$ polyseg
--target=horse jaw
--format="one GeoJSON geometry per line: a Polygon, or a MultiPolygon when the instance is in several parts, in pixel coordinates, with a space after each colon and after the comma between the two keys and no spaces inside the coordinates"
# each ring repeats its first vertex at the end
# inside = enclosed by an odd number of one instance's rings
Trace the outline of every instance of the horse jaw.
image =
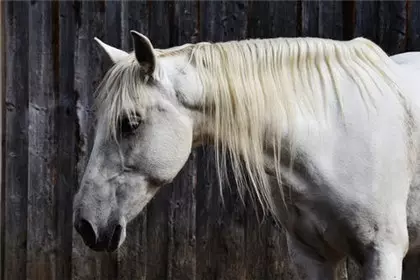
{"type": "Polygon", "coordinates": [[[124,59],[129,55],[128,53],[124,51],[111,46],[106,44],[96,37],[94,37],[94,39],[104,50],[112,61],[114,63],[116,63],[124,59]]]}

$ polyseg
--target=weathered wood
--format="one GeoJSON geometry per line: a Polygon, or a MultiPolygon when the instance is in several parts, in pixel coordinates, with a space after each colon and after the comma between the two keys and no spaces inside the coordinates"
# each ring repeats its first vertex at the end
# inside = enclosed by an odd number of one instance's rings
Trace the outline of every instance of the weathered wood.
{"type": "Polygon", "coordinates": [[[220,223],[215,214],[221,206],[220,195],[215,171],[213,150],[209,147],[197,148],[197,176],[196,199],[196,248],[196,258],[197,265],[196,272],[197,274],[196,279],[218,279],[217,271],[218,269],[214,260],[218,258],[215,251],[217,249],[214,243],[215,236],[220,232],[220,223]]]}
{"type": "Polygon", "coordinates": [[[149,8],[150,4],[145,0],[140,0],[138,1],[123,1],[122,14],[121,32],[122,48],[125,50],[132,50],[132,39],[129,30],[135,30],[148,36],[149,36],[149,8]]]}
{"type": "Polygon", "coordinates": [[[407,21],[406,4],[406,0],[401,0],[399,1],[380,1],[379,20],[379,45],[390,55],[398,53],[405,50],[406,44],[407,21]]]}
{"type": "Polygon", "coordinates": [[[320,37],[324,38],[341,39],[343,38],[343,5],[342,1],[302,1],[302,35],[305,36],[320,37]]]}
{"type": "Polygon", "coordinates": [[[379,42],[379,1],[365,1],[361,0],[356,2],[356,6],[355,32],[354,36],[357,37],[362,36],[371,40],[375,42],[379,42]]]}
{"type": "Polygon", "coordinates": [[[2,279],[26,279],[27,239],[27,222],[28,164],[28,67],[29,51],[28,47],[29,23],[28,13],[29,9],[29,2],[21,2],[12,1],[4,3],[5,7],[6,63],[7,67],[6,78],[5,115],[4,140],[5,168],[3,188],[4,206],[4,228],[3,259],[4,263],[2,279]]]}
{"type": "Polygon", "coordinates": [[[269,6],[270,18],[272,21],[268,28],[269,28],[273,37],[295,37],[300,35],[301,31],[301,23],[299,22],[301,15],[301,3],[298,1],[272,1],[269,6]]]}
{"type": "Polygon", "coordinates": [[[174,7],[174,18],[171,31],[172,33],[171,38],[173,38],[173,45],[179,45],[189,43],[196,43],[198,39],[199,25],[199,3],[192,1],[178,1],[174,7]]]}
{"type": "Polygon", "coordinates": [[[356,22],[355,23],[356,17],[356,1],[354,0],[344,0],[342,4],[342,8],[343,30],[343,40],[350,40],[354,37],[356,22]]]}
{"type": "Polygon", "coordinates": [[[271,24],[272,22],[271,17],[265,16],[262,17],[261,14],[267,14],[270,10],[272,4],[267,1],[253,1],[249,3],[248,14],[247,37],[250,38],[264,38],[275,37],[271,33],[271,24]]]}
{"type": "MultiPolygon", "coordinates": [[[[0,103],[0,131],[4,132],[4,124],[5,116],[4,107],[6,90],[5,83],[6,69],[7,69],[5,61],[5,48],[6,44],[4,39],[5,37],[5,24],[1,24],[0,29],[0,38],[3,38],[0,42],[0,94],[1,98],[0,103]]],[[[3,273],[4,263],[3,259],[4,257],[4,252],[3,247],[5,227],[4,220],[4,208],[5,204],[4,193],[4,168],[3,159],[5,158],[4,154],[3,145],[3,138],[2,141],[2,145],[0,145],[0,179],[1,183],[0,190],[0,277],[3,277],[3,273]]],[[[4,10],[4,2],[0,2],[0,23],[5,23],[4,10]]]]}
{"type": "Polygon", "coordinates": [[[168,245],[168,274],[167,279],[196,279],[196,260],[195,256],[196,248],[196,212],[195,193],[196,183],[195,164],[196,162],[195,153],[193,153],[186,165],[171,185],[166,187],[172,188],[172,194],[169,206],[169,212],[168,223],[169,232],[168,236],[169,240],[168,245]]]}
{"type": "Polygon", "coordinates": [[[46,73],[53,73],[52,34],[52,2],[42,1],[32,1],[29,16],[29,51],[30,55],[28,68],[29,76],[29,84],[28,93],[29,97],[28,114],[28,160],[29,164],[28,181],[28,206],[27,267],[27,279],[55,279],[56,244],[57,232],[55,226],[57,209],[55,203],[55,188],[57,180],[57,172],[55,161],[57,156],[55,115],[57,106],[57,96],[58,92],[54,92],[54,76],[46,73]]]}
{"type": "Polygon", "coordinates": [[[408,33],[406,50],[409,51],[418,51],[420,48],[420,2],[418,1],[411,1],[407,3],[408,16],[407,29],[408,33]]]}
{"type": "MultiPolygon", "coordinates": [[[[405,50],[407,38],[406,39],[407,27],[407,1],[356,1],[356,19],[355,36],[362,36],[372,40],[378,44],[389,54],[394,54],[405,50]]],[[[411,5],[416,6],[417,1],[413,1],[411,5]]]]}
{"type": "MultiPolygon", "coordinates": [[[[187,163],[171,185],[166,187],[172,188],[171,200],[169,206],[169,210],[168,225],[169,229],[168,260],[168,279],[196,279],[196,199],[195,195],[196,185],[196,153],[193,151],[187,163]]],[[[171,45],[178,45],[191,42],[191,40],[195,40],[194,36],[197,25],[197,20],[198,16],[197,12],[196,3],[191,1],[180,1],[173,4],[173,15],[171,18],[171,45]]]]}
{"type": "Polygon", "coordinates": [[[54,163],[57,168],[57,179],[55,188],[56,198],[57,220],[56,226],[57,230],[57,246],[58,250],[56,258],[56,279],[71,279],[72,237],[73,222],[72,224],[73,209],[71,199],[75,193],[78,185],[76,169],[77,161],[77,148],[76,136],[77,132],[76,113],[76,105],[77,97],[73,89],[74,74],[75,26],[75,18],[74,14],[73,3],[69,1],[64,1],[60,2],[53,2],[53,7],[54,19],[53,24],[56,29],[53,38],[54,74],[54,91],[58,91],[56,120],[57,150],[57,155],[54,163]]]}
{"type": "Polygon", "coordinates": [[[221,11],[223,6],[221,1],[200,1],[199,4],[200,28],[199,31],[200,37],[200,41],[209,41],[211,42],[222,41],[224,36],[221,30],[221,25],[223,18],[221,11]]]}
{"type": "Polygon", "coordinates": [[[294,37],[300,34],[301,22],[299,21],[301,14],[301,3],[298,1],[253,1],[248,3],[248,11],[247,38],[263,38],[286,37],[294,37]]]}
{"type": "Polygon", "coordinates": [[[170,27],[171,19],[173,16],[173,2],[157,1],[155,2],[148,2],[149,10],[149,37],[155,48],[168,48],[171,44],[170,31],[170,27]]]}
{"type": "Polygon", "coordinates": [[[122,20],[121,18],[122,14],[122,6],[127,4],[123,2],[111,0],[105,2],[105,27],[106,32],[104,32],[104,38],[107,44],[111,45],[117,48],[121,48],[122,46],[121,38],[122,20]]]}

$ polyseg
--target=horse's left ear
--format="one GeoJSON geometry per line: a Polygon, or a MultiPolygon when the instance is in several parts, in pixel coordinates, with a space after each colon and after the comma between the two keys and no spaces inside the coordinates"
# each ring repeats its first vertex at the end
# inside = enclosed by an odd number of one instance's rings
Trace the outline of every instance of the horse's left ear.
{"type": "Polygon", "coordinates": [[[149,39],[145,36],[138,32],[131,30],[130,32],[132,36],[133,40],[134,50],[136,58],[139,63],[144,70],[149,75],[153,74],[156,64],[156,57],[154,52],[153,47],[149,39]]]}

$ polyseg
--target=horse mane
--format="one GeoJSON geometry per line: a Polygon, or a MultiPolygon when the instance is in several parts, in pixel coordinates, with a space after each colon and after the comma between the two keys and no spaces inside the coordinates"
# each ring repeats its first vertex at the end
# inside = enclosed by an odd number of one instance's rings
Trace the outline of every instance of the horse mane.
{"type": "MultiPolygon", "coordinates": [[[[190,63],[194,65],[204,88],[206,100],[202,112],[211,120],[213,129],[217,171],[220,185],[226,175],[227,159],[229,158],[241,199],[248,190],[254,201],[258,201],[264,210],[276,214],[269,177],[266,172],[264,153],[268,148],[274,151],[275,166],[274,171],[276,180],[281,184],[280,156],[284,149],[288,150],[292,162],[296,154],[293,146],[294,126],[298,116],[306,116],[312,119],[328,121],[330,115],[335,114],[328,105],[333,98],[342,109],[342,83],[350,78],[358,88],[366,106],[373,105],[374,94],[378,89],[384,93],[394,86],[388,56],[375,43],[363,38],[358,38],[348,41],[340,41],[316,38],[277,38],[273,39],[254,39],[216,43],[205,42],[156,51],[158,57],[186,54],[190,57],[190,63]],[[287,148],[282,141],[287,133],[288,143],[287,148]]],[[[111,128],[115,128],[117,119],[123,113],[129,114],[143,105],[151,93],[147,90],[148,78],[143,76],[134,55],[130,54],[127,60],[114,65],[106,75],[100,88],[97,100],[103,109],[101,115],[107,117],[111,128]],[[132,108],[126,108],[121,104],[132,104],[132,108]]],[[[165,75],[163,70],[156,67],[155,79],[164,79],[165,75]]]]}
{"type": "Polygon", "coordinates": [[[259,201],[263,211],[267,210],[276,217],[276,207],[273,200],[271,179],[276,179],[282,194],[281,181],[281,155],[287,154],[291,168],[297,155],[294,146],[294,129],[299,116],[328,123],[331,116],[331,101],[338,102],[340,110],[345,105],[342,101],[343,83],[352,79],[363,99],[366,106],[375,108],[376,91],[387,93],[394,85],[394,79],[389,67],[390,59],[379,47],[369,40],[362,38],[345,41],[315,38],[276,38],[272,39],[254,39],[216,43],[197,43],[191,51],[191,63],[195,66],[205,91],[206,103],[204,110],[208,120],[212,121],[217,170],[219,181],[226,175],[228,157],[241,199],[247,190],[251,197],[251,202],[259,201]],[[269,149],[274,155],[274,176],[267,175],[265,152],[269,149]],[[287,134],[287,143],[281,143],[285,136],[287,134]]]}

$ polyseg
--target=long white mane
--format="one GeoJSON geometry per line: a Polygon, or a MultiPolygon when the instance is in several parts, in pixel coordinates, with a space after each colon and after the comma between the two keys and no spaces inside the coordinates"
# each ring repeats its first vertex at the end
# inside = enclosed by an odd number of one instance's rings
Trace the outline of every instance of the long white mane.
{"type": "MultiPolygon", "coordinates": [[[[201,43],[165,50],[157,50],[158,58],[183,53],[190,56],[190,61],[195,67],[204,86],[206,102],[203,107],[203,111],[211,122],[214,132],[213,142],[220,153],[216,153],[216,163],[220,179],[225,176],[227,157],[230,158],[239,192],[242,196],[247,189],[261,204],[264,208],[275,214],[271,188],[266,171],[264,152],[268,149],[273,149],[275,157],[275,177],[281,183],[280,156],[283,149],[288,149],[292,159],[294,154],[293,143],[293,127],[298,115],[306,115],[321,120],[327,120],[334,112],[330,112],[330,102],[338,102],[340,109],[343,105],[340,90],[342,83],[351,79],[358,88],[367,106],[374,105],[371,101],[375,98],[372,93],[389,91],[394,86],[391,72],[388,67],[389,57],[376,45],[367,39],[359,38],[348,41],[335,41],[327,39],[305,38],[279,38],[275,39],[257,39],[219,43],[201,43]],[[285,148],[282,142],[286,133],[289,145],[285,148]]],[[[147,90],[147,78],[141,75],[140,69],[132,53],[128,59],[115,65],[106,75],[99,91],[98,99],[101,115],[109,120],[110,127],[115,130],[117,118],[123,113],[133,113],[136,108],[142,107],[151,93],[147,90]],[[121,104],[132,104],[132,108],[126,108],[121,104]]],[[[158,67],[154,79],[165,79],[164,70],[158,67]]]]}

